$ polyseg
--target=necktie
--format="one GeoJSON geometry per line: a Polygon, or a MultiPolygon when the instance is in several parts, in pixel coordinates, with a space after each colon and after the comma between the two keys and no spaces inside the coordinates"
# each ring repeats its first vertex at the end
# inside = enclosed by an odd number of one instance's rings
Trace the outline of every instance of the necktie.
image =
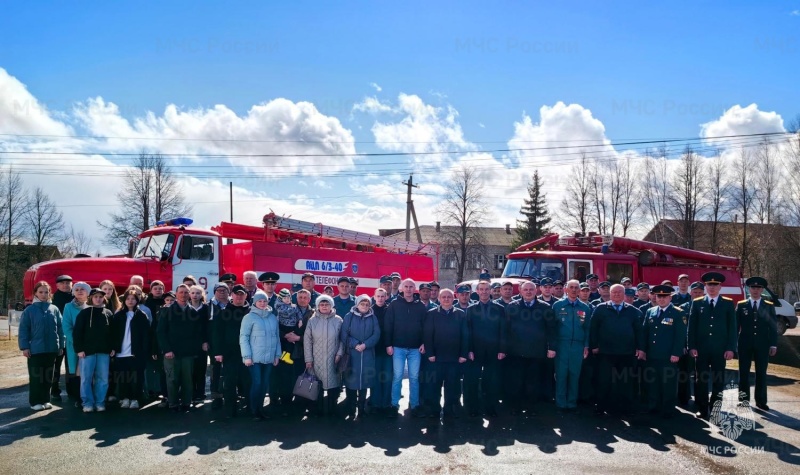
{"type": "Polygon", "coordinates": [[[617,312],[619,313],[621,310],[621,306],[617,305],[614,306],[617,312]]]}
{"type": "Polygon", "coordinates": [[[713,311],[715,306],[714,301],[715,303],[714,299],[710,299],[710,307],[711,311],[713,311]]]}
{"type": "Polygon", "coordinates": [[[659,321],[662,317],[663,313],[663,309],[659,309],[658,316],[659,321]]]}
{"type": "Polygon", "coordinates": [[[754,311],[758,312],[758,301],[754,301],[753,304],[754,311]]]}

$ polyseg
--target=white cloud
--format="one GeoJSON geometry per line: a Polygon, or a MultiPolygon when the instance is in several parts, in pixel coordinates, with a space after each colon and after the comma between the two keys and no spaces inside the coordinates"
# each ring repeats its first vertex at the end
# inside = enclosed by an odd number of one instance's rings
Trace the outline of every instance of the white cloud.
{"type": "MultiPolygon", "coordinates": [[[[744,108],[739,105],[735,105],[723,113],[718,119],[702,124],[700,134],[702,138],[781,132],[785,131],[782,117],[775,112],[767,112],[759,110],[757,104],[753,103],[744,108]]],[[[724,145],[725,141],[708,139],[709,143],[719,143],[724,145]]]]}
{"type": "Polygon", "coordinates": [[[364,98],[364,100],[358,103],[353,106],[353,111],[364,112],[373,114],[384,113],[388,113],[393,112],[393,108],[390,106],[381,102],[380,100],[373,96],[369,96],[364,98]]]}
{"type": "Polygon", "coordinates": [[[376,90],[377,92],[381,92],[382,90],[381,86],[374,82],[373,82],[369,84],[371,85],[370,86],[376,90]]]}
{"type": "Polygon", "coordinates": [[[47,104],[40,101],[29,92],[24,84],[10,74],[4,69],[0,67],[0,132],[7,134],[34,134],[71,135],[72,131],[68,126],[52,117],[52,113],[48,109],[47,104]]]}

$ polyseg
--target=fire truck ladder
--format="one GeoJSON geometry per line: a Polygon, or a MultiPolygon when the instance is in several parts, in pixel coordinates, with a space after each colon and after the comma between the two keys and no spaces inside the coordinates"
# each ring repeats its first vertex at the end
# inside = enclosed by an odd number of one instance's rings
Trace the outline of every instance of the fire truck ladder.
{"type": "Polygon", "coordinates": [[[274,212],[264,216],[263,221],[266,228],[300,233],[345,241],[360,244],[367,244],[393,251],[403,253],[426,254],[435,254],[435,250],[428,244],[413,243],[408,241],[395,239],[324,225],[320,223],[313,223],[276,215],[274,212]]]}

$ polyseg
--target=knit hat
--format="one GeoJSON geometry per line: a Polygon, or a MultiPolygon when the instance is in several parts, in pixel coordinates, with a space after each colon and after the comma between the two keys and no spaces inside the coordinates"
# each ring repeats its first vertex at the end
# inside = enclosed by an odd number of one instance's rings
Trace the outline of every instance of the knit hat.
{"type": "Polygon", "coordinates": [[[366,300],[367,301],[371,303],[371,299],[367,294],[363,294],[355,298],[355,307],[359,307],[358,306],[361,302],[366,300]]]}
{"type": "Polygon", "coordinates": [[[334,304],[333,298],[326,294],[322,294],[316,299],[315,306],[319,306],[321,302],[328,302],[332,307],[334,304]]]}
{"type": "Polygon", "coordinates": [[[289,297],[291,296],[291,292],[288,289],[284,288],[279,291],[278,294],[281,298],[289,297]]]}
{"type": "Polygon", "coordinates": [[[269,298],[264,291],[258,290],[253,296],[252,301],[253,305],[260,300],[269,301],[269,298]]]}
{"type": "Polygon", "coordinates": [[[82,289],[86,291],[87,293],[91,291],[91,287],[85,282],[81,281],[74,284],[72,289],[73,295],[77,289],[82,289]]]}

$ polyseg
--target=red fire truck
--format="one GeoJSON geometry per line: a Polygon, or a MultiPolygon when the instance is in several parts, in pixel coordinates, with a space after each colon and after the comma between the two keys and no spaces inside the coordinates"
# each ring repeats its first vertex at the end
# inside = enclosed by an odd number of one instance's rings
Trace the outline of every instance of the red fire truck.
{"type": "Polygon", "coordinates": [[[688,274],[691,281],[699,281],[703,273],[713,270],[722,273],[726,278],[720,293],[736,300],[743,298],[742,282],[739,259],[667,245],[619,237],[599,235],[591,233],[587,236],[562,237],[557,234],[550,234],[521,246],[507,256],[507,262],[501,278],[494,281],[512,280],[516,285],[523,280],[546,277],[562,281],[577,279],[582,282],[588,274],[597,274],[601,281],[605,280],[618,284],[623,277],[630,277],[634,283],[645,282],[654,285],[670,279],[675,284],[680,274],[688,274]]]}
{"type": "Polygon", "coordinates": [[[57,276],[67,274],[77,281],[84,281],[94,287],[107,278],[112,280],[120,291],[125,289],[132,275],[141,275],[145,281],[145,291],[153,280],[160,280],[171,290],[188,275],[195,276],[203,287],[210,288],[224,273],[234,273],[241,282],[244,271],[253,270],[259,273],[273,271],[281,275],[277,288],[291,288],[292,284],[299,284],[303,273],[310,272],[315,275],[316,286],[335,285],[341,275],[359,279],[359,290],[370,291],[378,287],[380,276],[396,272],[419,281],[430,281],[437,277],[437,267],[433,264],[439,250],[433,244],[419,244],[292,219],[270,213],[263,217],[263,227],[224,222],[208,230],[189,227],[193,222],[187,218],[178,218],[159,223],[132,240],[128,257],[76,258],[50,261],[37,264],[28,269],[24,278],[24,294],[26,303],[31,303],[34,283],[43,280],[54,284],[57,276]]]}

